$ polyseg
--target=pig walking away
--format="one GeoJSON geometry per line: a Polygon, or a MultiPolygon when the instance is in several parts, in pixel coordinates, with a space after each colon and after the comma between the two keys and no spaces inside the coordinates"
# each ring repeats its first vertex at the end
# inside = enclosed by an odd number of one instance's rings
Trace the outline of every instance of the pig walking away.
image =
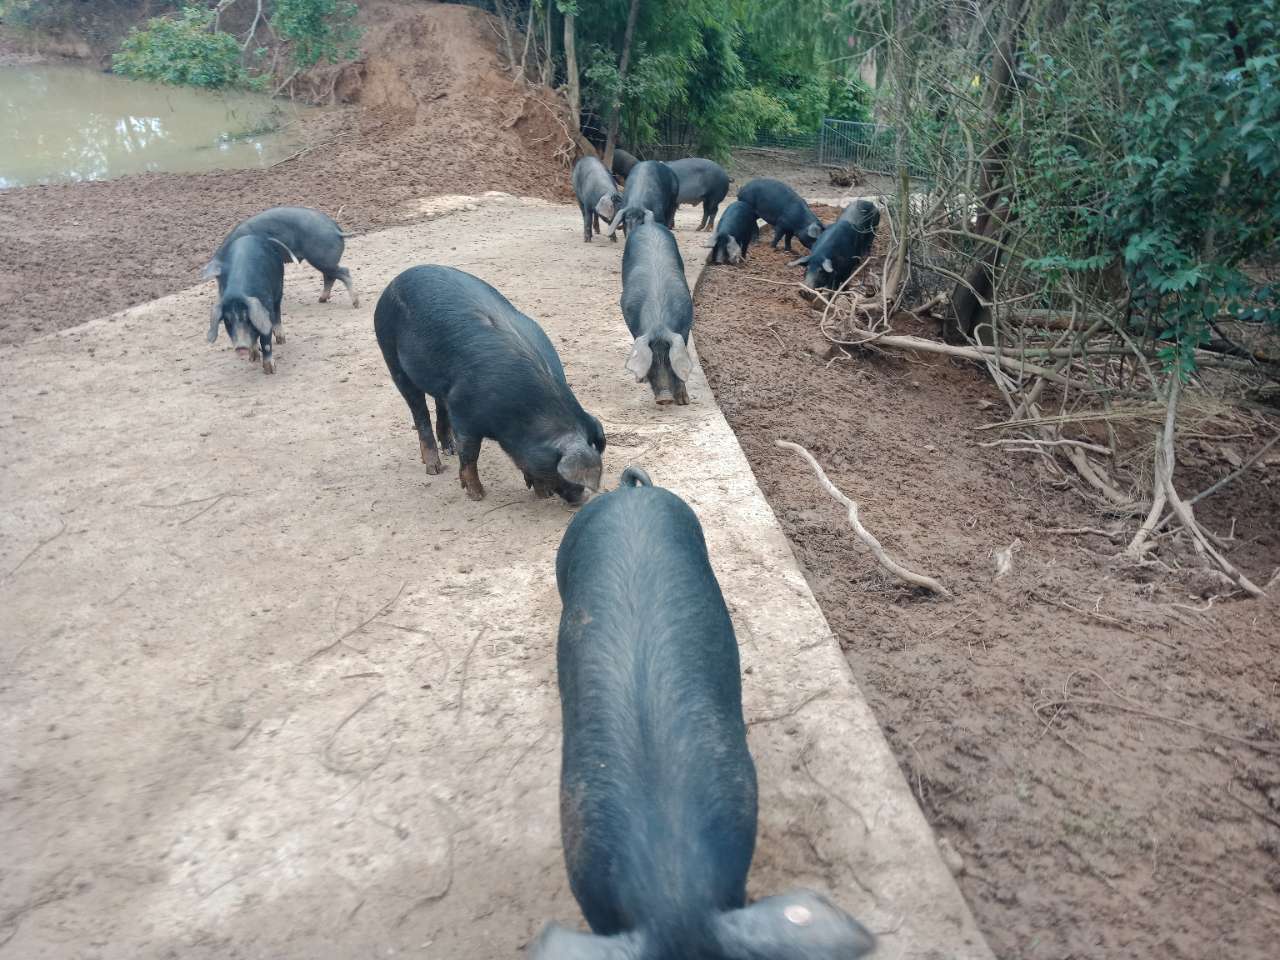
{"type": "Polygon", "coordinates": [[[617,211],[608,229],[611,236],[621,224],[625,232],[644,222],[644,211],[650,211],[659,223],[665,224],[669,228],[673,227],[679,186],[676,175],[667,164],[655,161],[640,161],[632,170],[625,185],[621,209],[617,211]]]}
{"type": "Polygon", "coordinates": [[[625,150],[615,147],[612,162],[612,170],[613,174],[625,181],[629,177],[631,169],[639,162],[637,158],[625,150]]]}
{"type": "MultiPolygon", "coordinates": [[[[305,260],[322,273],[325,282],[319,302],[328,302],[335,281],[341,281],[347,288],[354,308],[358,306],[359,298],[348,270],[338,265],[344,251],[346,235],[330,217],[318,211],[301,207],[276,207],[258,214],[239,224],[227,237],[202,274],[205,279],[219,275],[215,266],[223,261],[231,244],[243,235],[256,234],[277,239],[294,254],[296,260],[305,260]]],[[[222,292],[222,280],[218,290],[222,292]]]]}
{"type": "Polygon", "coordinates": [[[730,181],[727,171],[712,160],[700,158],[687,158],[669,162],[667,166],[676,173],[678,182],[678,204],[701,203],[703,207],[703,216],[697,230],[709,230],[713,228],[718,207],[728,193],[730,181]]]}
{"type": "Polygon", "coordinates": [[[758,237],[759,232],[756,213],[750,204],[737,200],[726,209],[716,228],[706,262],[710,264],[717,263],[737,264],[747,259],[747,251],[750,243],[758,237]]]}
{"type": "Polygon", "coordinates": [[[804,285],[810,289],[839,289],[848,279],[861,260],[868,254],[874,241],[875,230],[880,218],[879,210],[872,201],[860,200],[847,207],[836,222],[819,237],[809,254],[793,261],[790,266],[806,266],[804,285]]]}
{"type": "Polygon", "coordinates": [[[746,885],[757,829],[757,784],[742,711],[739,653],[730,618],[712,568],[698,518],[678,496],[653,485],[643,470],[628,467],[618,489],[588,503],[570,523],[557,553],[556,574],[562,606],[556,657],[563,724],[560,817],[569,885],[593,933],[587,934],[549,923],[531,947],[531,960],[854,960],[873,948],[873,938],[861,925],[817,893],[800,890],[746,904],[746,885]]]}
{"type": "Polygon", "coordinates": [[[558,354],[537,322],[519,312],[494,288],[474,276],[449,267],[430,265],[410,268],[395,278],[380,297],[374,313],[375,334],[392,378],[409,407],[420,439],[420,453],[429,475],[444,471],[424,396],[430,395],[436,403],[436,435],[444,452],[459,454],[461,484],[470,499],[481,500],[485,494],[476,468],[483,439],[494,439],[522,471],[527,485],[541,497],[557,494],[570,504],[580,503],[599,488],[605,439],[600,422],[581,407],[567,383],[558,354]]]}
{"type": "Polygon", "coordinates": [[[804,201],[789,185],[775,179],[759,178],[750,181],[738,190],[737,197],[752,206],[760,218],[774,226],[774,233],[771,246],[776,249],[780,240],[785,240],[784,246],[787,251],[792,251],[791,241],[794,236],[807,248],[811,248],[824,229],[821,222],[804,201]]]}
{"type": "Polygon", "coordinates": [[[646,212],[644,220],[628,234],[623,256],[621,310],[635,342],[625,367],[640,382],[648,381],[659,405],[689,403],[686,383],[692,372],[692,362],[687,351],[687,344],[693,321],[693,306],[675,236],[650,213],[646,212]]]}
{"type": "MultiPolygon", "coordinates": [[[[593,232],[599,235],[601,217],[607,223],[611,220],[622,203],[622,197],[613,178],[600,160],[593,156],[586,156],[579,160],[573,169],[572,184],[583,218],[584,242],[590,242],[593,232]]],[[[616,235],[611,233],[610,239],[616,242],[616,235]]]]}
{"type": "Polygon", "coordinates": [[[212,308],[207,338],[210,343],[216,342],[220,323],[225,327],[238,355],[256,361],[261,354],[263,373],[272,374],[277,370],[272,352],[272,339],[283,344],[285,339],[281,324],[281,305],[283,293],[283,265],[279,241],[259,235],[250,234],[239,237],[228,246],[223,259],[217,261],[219,298],[212,308]]]}

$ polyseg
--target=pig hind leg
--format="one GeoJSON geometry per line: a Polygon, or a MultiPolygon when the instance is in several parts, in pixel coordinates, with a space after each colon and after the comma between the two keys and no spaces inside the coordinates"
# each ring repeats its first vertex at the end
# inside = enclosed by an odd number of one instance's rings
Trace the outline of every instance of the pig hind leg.
{"type": "Polygon", "coordinates": [[[441,474],[444,469],[432,433],[432,426],[425,393],[416,386],[398,365],[391,370],[393,381],[405,400],[411,412],[419,438],[421,458],[429,475],[441,474]]]}
{"type": "Polygon", "coordinates": [[[719,201],[712,202],[709,198],[703,202],[703,221],[697,229],[711,231],[714,227],[715,219],[718,211],[719,201]]]}
{"type": "Polygon", "coordinates": [[[485,491],[478,475],[478,459],[483,438],[469,437],[457,437],[457,443],[460,463],[459,480],[469,499],[476,501],[482,500],[485,495],[485,491]]]}
{"type": "Polygon", "coordinates": [[[455,440],[447,406],[443,399],[436,399],[436,433],[440,450],[447,454],[456,454],[455,440]]]}
{"type": "Polygon", "coordinates": [[[351,300],[352,308],[359,307],[359,294],[355,287],[348,269],[344,267],[335,267],[331,273],[326,273],[326,291],[331,289],[334,279],[343,283],[351,300]]]}

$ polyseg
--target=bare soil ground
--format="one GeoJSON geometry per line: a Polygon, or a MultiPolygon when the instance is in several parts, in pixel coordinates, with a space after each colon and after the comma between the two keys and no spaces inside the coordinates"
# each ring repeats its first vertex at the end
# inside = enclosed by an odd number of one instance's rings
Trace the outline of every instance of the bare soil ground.
{"type": "Polygon", "coordinates": [[[306,124],[307,149],[296,158],[272,168],[193,175],[147,174],[103,182],[28,187],[0,192],[0,343],[16,343],[38,334],[75,325],[191,285],[226,233],[242,219],[274,205],[307,205],[334,215],[348,232],[359,233],[424,217],[415,200],[435,194],[477,194],[490,189],[557,200],[569,196],[567,170],[553,154],[564,136],[560,124],[533,91],[512,82],[498,61],[487,16],[476,8],[386,0],[361,3],[365,56],[357,63],[315,78],[342,106],[306,124]]]}
{"type": "MultiPolygon", "coordinates": [[[[1273,957],[1280,910],[1280,611],[1276,600],[1211,602],[1194,595],[1196,582],[1158,579],[1110,558],[1117,550],[1102,537],[1055,534],[1052,529],[1113,525],[1072,492],[1053,488],[1028,456],[978,449],[974,431],[1004,407],[981,371],[946,359],[870,352],[832,360],[813,313],[785,283],[800,279],[765,243],[743,267],[706,269],[696,299],[698,347],[710,382],[930,822],[958,851],[959,882],[995,952],[1010,960],[1115,957],[1273,957]],[[863,521],[899,559],[942,578],[958,595],[954,603],[926,600],[883,574],[801,460],[772,446],[778,437],[807,445],[840,488],[861,504],[863,521]],[[993,552],[1016,543],[1012,573],[993,582],[993,552]]],[[[1208,526],[1224,534],[1235,524],[1232,558],[1263,583],[1280,562],[1280,471],[1271,463],[1201,505],[1208,526]]],[[[1182,482],[1195,491],[1232,468],[1191,454],[1180,467],[1182,482]]]]}

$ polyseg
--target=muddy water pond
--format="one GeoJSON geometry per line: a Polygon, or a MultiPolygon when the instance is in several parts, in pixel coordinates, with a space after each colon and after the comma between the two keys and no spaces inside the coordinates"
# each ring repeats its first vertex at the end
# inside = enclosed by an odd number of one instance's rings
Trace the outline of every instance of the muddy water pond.
{"type": "Polygon", "coordinates": [[[0,189],[33,184],[106,179],[128,174],[154,171],[187,172],[265,166],[288,155],[299,148],[301,118],[314,111],[258,94],[239,93],[229,94],[129,80],[84,67],[43,65],[0,67],[0,189]]]}

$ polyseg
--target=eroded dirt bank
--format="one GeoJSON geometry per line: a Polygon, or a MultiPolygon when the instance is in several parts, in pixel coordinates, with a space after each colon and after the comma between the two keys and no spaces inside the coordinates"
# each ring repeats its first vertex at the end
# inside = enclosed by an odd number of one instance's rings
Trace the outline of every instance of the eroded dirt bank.
{"type": "MultiPolygon", "coordinates": [[[[833,354],[791,286],[800,273],[764,243],[741,269],[708,268],[696,298],[698,347],[713,388],[930,822],[958,853],[961,885],[997,955],[1012,960],[1155,956],[1199,960],[1215,950],[1259,960],[1274,955],[1280,888],[1280,618],[1275,600],[1211,602],[1191,595],[1193,583],[1110,562],[1116,548],[1103,537],[1052,532],[1114,525],[1037,471],[1030,457],[978,448],[976,432],[1003,403],[980,372],[942,358],[885,353],[833,354]],[[954,603],[921,599],[885,577],[801,460],[772,445],[778,437],[807,445],[840,488],[860,503],[863,521],[899,559],[939,576],[958,594],[954,603]],[[1012,573],[994,582],[992,553],[1016,543],[1012,573]]],[[[1234,532],[1231,557],[1265,583],[1280,562],[1280,472],[1272,462],[1196,508],[1213,530],[1234,532]]],[[[1183,482],[1198,490],[1232,469],[1229,462],[1181,464],[1183,482]]],[[[1210,425],[1205,443],[1215,450],[1229,429],[1210,425]]],[[[935,337],[935,329],[902,330],[935,337]]]]}

